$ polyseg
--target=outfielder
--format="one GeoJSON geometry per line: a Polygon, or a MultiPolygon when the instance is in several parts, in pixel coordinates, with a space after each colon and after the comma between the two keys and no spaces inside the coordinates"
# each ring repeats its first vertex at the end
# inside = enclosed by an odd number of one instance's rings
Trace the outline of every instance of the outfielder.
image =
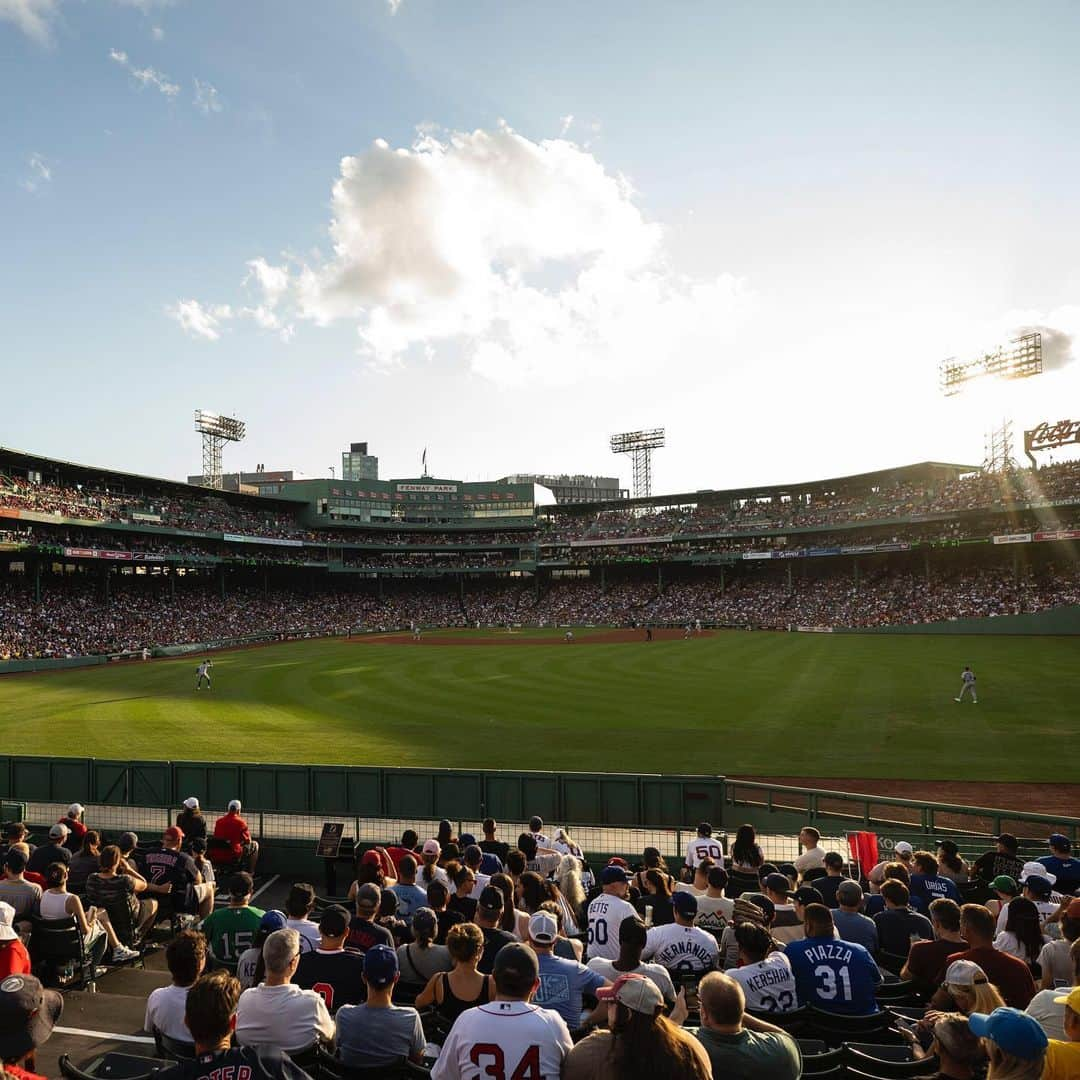
{"type": "Polygon", "coordinates": [[[965,694],[970,692],[973,703],[977,703],[976,681],[976,677],[969,665],[965,667],[961,675],[962,681],[962,687],[959,695],[954,700],[959,703],[963,700],[965,694]]]}
{"type": "Polygon", "coordinates": [[[197,668],[196,691],[201,690],[204,679],[207,691],[211,689],[211,677],[212,661],[208,659],[201,661],[197,668]]]}

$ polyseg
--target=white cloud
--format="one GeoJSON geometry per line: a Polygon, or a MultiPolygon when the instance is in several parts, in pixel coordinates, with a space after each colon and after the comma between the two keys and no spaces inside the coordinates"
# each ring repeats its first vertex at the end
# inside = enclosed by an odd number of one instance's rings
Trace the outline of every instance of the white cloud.
{"type": "Polygon", "coordinates": [[[381,139],[361,154],[344,158],[332,194],[332,256],[318,262],[273,267],[261,258],[248,262],[248,278],[263,289],[264,304],[282,321],[304,319],[323,325],[339,320],[354,321],[364,354],[381,366],[393,365],[437,343],[454,346],[438,356],[465,356],[476,373],[503,384],[566,384],[592,378],[639,374],[715,357],[753,306],[753,296],[731,275],[695,280],[674,273],[667,263],[660,226],[645,219],[625,178],[611,175],[593,155],[563,139],[534,142],[505,127],[437,137],[424,131],[410,148],[393,149],[381,139]]]}
{"type": "Polygon", "coordinates": [[[194,90],[193,105],[205,115],[212,113],[218,113],[222,111],[222,105],[219,98],[217,89],[212,85],[195,77],[194,82],[194,90]]]}
{"type": "Polygon", "coordinates": [[[151,67],[139,68],[134,65],[126,52],[114,48],[109,51],[110,59],[130,73],[142,87],[152,87],[168,98],[173,100],[179,93],[181,88],[177,84],[170,82],[167,76],[151,67]]]}
{"type": "Polygon", "coordinates": [[[573,124],[575,118],[573,114],[567,114],[567,115],[560,117],[560,137],[565,137],[573,124]]]}
{"type": "Polygon", "coordinates": [[[156,26],[151,29],[151,37],[156,43],[165,39],[165,31],[161,26],[156,26]]]}
{"type": "Polygon", "coordinates": [[[52,23],[59,13],[59,0],[0,0],[0,20],[11,22],[30,38],[42,45],[50,45],[52,38],[52,23]]]}
{"type": "Polygon", "coordinates": [[[25,190],[32,193],[37,191],[42,185],[51,182],[52,176],[52,168],[41,155],[35,152],[30,155],[28,162],[29,175],[20,180],[20,186],[25,190]]]}
{"type": "Polygon", "coordinates": [[[400,8],[404,0],[387,0],[387,5],[391,16],[396,15],[400,8]]]}
{"type": "Polygon", "coordinates": [[[233,313],[230,305],[221,305],[205,306],[195,299],[184,299],[166,309],[166,313],[177,322],[189,336],[215,342],[220,338],[222,322],[233,318],[233,313]]]}

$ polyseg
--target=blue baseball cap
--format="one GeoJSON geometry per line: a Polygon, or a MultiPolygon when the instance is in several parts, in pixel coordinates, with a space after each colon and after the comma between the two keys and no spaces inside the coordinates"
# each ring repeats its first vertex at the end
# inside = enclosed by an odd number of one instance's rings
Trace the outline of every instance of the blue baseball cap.
{"type": "Polygon", "coordinates": [[[684,916],[689,916],[696,915],[698,908],[698,901],[696,895],[684,890],[678,890],[672,894],[671,901],[673,909],[679,914],[684,916]]]}
{"type": "Polygon", "coordinates": [[[364,965],[363,974],[366,981],[372,986],[380,989],[389,986],[400,972],[396,952],[390,947],[383,945],[377,945],[368,949],[364,954],[364,965]]]}
{"type": "Polygon", "coordinates": [[[630,876],[625,869],[619,866],[608,865],[601,872],[601,881],[602,885],[608,885],[621,882],[625,883],[630,880],[630,876]]]}
{"type": "Polygon", "coordinates": [[[476,839],[474,834],[468,833],[462,833],[459,839],[460,840],[460,844],[463,850],[468,846],[476,844],[476,839]]]}
{"type": "Polygon", "coordinates": [[[1048,1037],[1040,1024],[1032,1017],[1017,1009],[1009,1007],[999,1007],[990,1014],[973,1013],[968,1017],[969,1028],[974,1035],[990,1039],[1007,1052],[1023,1060],[1033,1060],[1048,1047],[1048,1037]]]}
{"type": "Polygon", "coordinates": [[[259,930],[271,933],[286,928],[287,920],[286,915],[279,910],[273,909],[265,912],[260,919],[259,930]]]}

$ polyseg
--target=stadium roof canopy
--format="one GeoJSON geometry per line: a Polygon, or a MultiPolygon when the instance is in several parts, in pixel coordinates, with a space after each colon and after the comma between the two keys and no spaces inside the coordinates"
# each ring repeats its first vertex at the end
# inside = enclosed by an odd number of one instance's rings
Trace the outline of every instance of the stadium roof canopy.
{"type": "Polygon", "coordinates": [[[269,497],[207,488],[169,479],[147,476],[65,461],[11,448],[0,446],[0,475],[13,468],[23,471],[32,470],[41,472],[44,480],[70,486],[81,484],[91,487],[132,494],[160,494],[191,498],[200,498],[211,494],[235,505],[257,505],[270,509],[276,507],[294,509],[306,500],[301,498],[269,497]]]}
{"type": "Polygon", "coordinates": [[[750,486],[723,490],[709,489],[636,498],[559,505],[559,513],[583,514],[637,507],[658,507],[713,504],[756,499],[793,498],[807,495],[818,496],[842,490],[849,490],[854,493],[902,483],[922,484],[940,483],[980,471],[981,466],[929,461],[847,476],[792,483],[750,486]]]}

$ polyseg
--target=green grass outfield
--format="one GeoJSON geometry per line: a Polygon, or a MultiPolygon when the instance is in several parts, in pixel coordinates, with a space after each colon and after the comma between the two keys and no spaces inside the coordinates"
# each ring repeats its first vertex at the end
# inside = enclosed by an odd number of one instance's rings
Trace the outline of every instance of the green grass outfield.
{"type": "Polygon", "coordinates": [[[782,634],[732,631],[691,640],[575,645],[415,646],[320,640],[215,654],[212,693],[193,693],[196,657],[0,678],[0,714],[22,748],[112,758],[288,762],[841,777],[1046,781],[1056,748],[1065,753],[1080,728],[1080,644],[1069,638],[782,634]],[[970,662],[978,675],[980,704],[954,704],[962,665],[970,662]]]}

